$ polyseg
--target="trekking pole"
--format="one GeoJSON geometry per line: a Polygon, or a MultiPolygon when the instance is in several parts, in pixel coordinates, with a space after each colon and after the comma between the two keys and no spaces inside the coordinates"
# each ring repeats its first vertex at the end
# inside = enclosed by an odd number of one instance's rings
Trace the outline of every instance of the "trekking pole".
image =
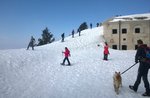
{"type": "Polygon", "coordinates": [[[63,50],[62,52],[62,58],[63,56],[63,50]]]}
{"type": "Polygon", "coordinates": [[[123,74],[130,69],[138,63],[136,63],[134,64],[127,69],[120,74],[123,74]]]}

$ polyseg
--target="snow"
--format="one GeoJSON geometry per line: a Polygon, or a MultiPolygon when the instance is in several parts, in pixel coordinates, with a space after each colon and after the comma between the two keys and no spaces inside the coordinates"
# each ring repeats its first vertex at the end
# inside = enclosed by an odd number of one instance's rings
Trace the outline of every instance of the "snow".
{"type": "Polygon", "coordinates": [[[92,29],[88,29],[81,32],[81,36],[75,35],[75,38],[69,37],[65,38],[65,42],[58,41],[51,44],[46,45],[39,47],[35,47],[35,51],[23,49],[1,50],[0,51],[0,98],[144,98],[140,95],[145,92],[144,86],[142,81],[141,83],[137,92],[137,94],[129,89],[128,86],[134,84],[137,74],[138,64],[133,67],[122,75],[123,87],[119,91],[119,96],[114,92],[113,83],[113,75],[116,70],[122,72],[134,64],[135,50],[122,51],[118,50],[109,49],[110,53],[108,62],[103,60],[103,41],[104,43],[103,34],[103,27],[97,27],[92,29]],[[70,49],[71,55],[70,59],[72,66],[61,66],[60,64],[63,60],[64,56],[62,54],[64,47],[68,47],[70,49]],[[101,45],[98,47],[97,45],[101,45]]]}
{"type": "Polygon", "coordinates": [[[150,13],[145,13],[143,14],[137,14],[127,15],[115,17],[109,22],[125,21],[137,21],[146,20],[150,20],[150,13]],[[141,19],[142,18],[144,19],[141,19]]]}

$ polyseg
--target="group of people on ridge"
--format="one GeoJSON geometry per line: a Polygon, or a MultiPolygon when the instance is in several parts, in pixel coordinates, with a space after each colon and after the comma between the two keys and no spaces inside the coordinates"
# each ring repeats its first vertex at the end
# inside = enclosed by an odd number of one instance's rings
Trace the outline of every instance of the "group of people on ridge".
{"type": "MultiPolygon", "coordinates": [[[[61,36],[61,42],[64,42],[65,34],[66,33],[62,33],[61,36]]],[[[72,37],[73,39],[74,37],[75,31],[73,29],[71,33],[72,37]]],[[[81,35],[81,30],[79,28],[77,31],[79,34],[80,37],[81,35]]]]}

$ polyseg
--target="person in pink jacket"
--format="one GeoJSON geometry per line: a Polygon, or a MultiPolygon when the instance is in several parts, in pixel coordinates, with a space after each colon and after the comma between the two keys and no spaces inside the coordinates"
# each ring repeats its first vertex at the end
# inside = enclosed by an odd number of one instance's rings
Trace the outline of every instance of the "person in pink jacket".
{"type": "Polygon", "coordinates": [[[109,52],[108,47],[109,49],[107,42],[105,42],[104,51],[104,59],[102,60],[108,60],[108,56],[109,52]]]}
{"type": "Polygon", "coordinates": [[[68,65],[71,65],[68,57],[70,56],[70,52],[68,48],[66,47],[65,46],[65,51],[61,53],[64,53],[65,57],[63,61],[64,62],[60,64],[63,65],[65,65],[65,62],[67,59],[68,65]]]}

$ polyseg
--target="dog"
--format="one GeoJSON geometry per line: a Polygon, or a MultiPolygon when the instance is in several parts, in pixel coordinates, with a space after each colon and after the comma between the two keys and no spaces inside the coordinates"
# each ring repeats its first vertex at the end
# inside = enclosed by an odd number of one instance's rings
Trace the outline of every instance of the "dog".
{"type": "Polygon", "coordinates": [[[115,74],[113,76],[113,81],[114,89],[117,95],[118,93],[119,95],[119,88],[122,87],[122,78],[120,72],[115,72],[115,74]]]}

